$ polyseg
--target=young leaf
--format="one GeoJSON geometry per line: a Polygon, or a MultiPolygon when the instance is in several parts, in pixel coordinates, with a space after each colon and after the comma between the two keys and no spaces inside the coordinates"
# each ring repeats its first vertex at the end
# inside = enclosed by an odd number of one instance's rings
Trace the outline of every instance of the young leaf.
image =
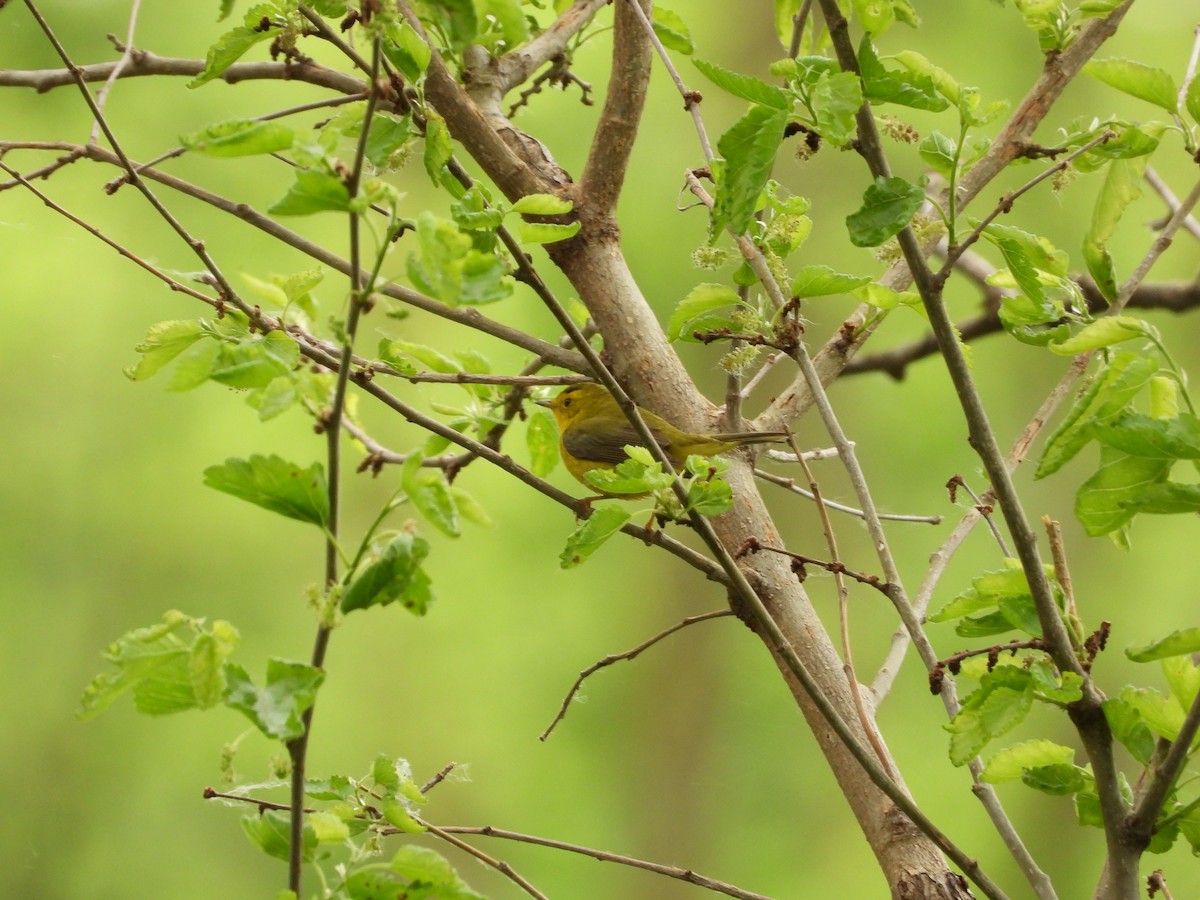
{"type": "Polygon", "coordinates": [[[988,783],[1001,783],[1018,779],[1025,770],[1053,765],[1071,764],[1074,758],[1074,749],[1046,740],[1029,740],[997,752],[987,763],[979,779],[988,783]]]}
{"type": "Polygon", "coordinates": [[[248,460],[229,458],[224,464],[210,467],[204,471],[204,484],[288,517],[311,523],[324,528],[328,521],[329,509],[326,483],[322,466],[317,462],[305,470],[275,455],[267,457],[255,454],[248,460]]]}
{"type": "MultiPolygon", "coordinates": [[[[286,861],[289,857],[290,839],[290,817],[285,811],[268,809],[261,812],[246,813],[241,822],[244,831],[253,843],[269,856],[286,861]]],[[[318,847],[318,843],[310,825],[305,821],[302,833],[302,857],[305,862],[312,862],[318,847]]]]}
{"type": "Polygon", "coordinates": [[[920,187],[896,176],[888,178],[879,178],[865,191],[862,208],[846,217],[846,222],[852,243],[857,246],[868,247],[878,246],[902,229],[924,202],[924,191],[920,187]]]}
{"type": "Polygon", "coordinates": [[[1151,487],[1165,481],[1172,465],[1172,460],[1130,456],[1108,447],[1102,447],[1100,468],[1080,488],[1076,496],[1075,514],[1089,536],[1098,536],[1115,532],[1131,520],[1136,512],[1134,505],[1151,487]]]}
{"type": "Polygon", "coordinates": [[[560,456],[558,432],[551,414],[541,409],[530,414],[526,431],[526,440],[530,458],[530,469],[536,476],[544,478],[556,467],[560,456]]]}
{"type": "Polygon", "coordinates": [[[655,4],[653,11],[653,28],[656,35],[665,47],[687,55],[691,54],[694,50],[694,44],[688,27],[682,18],[676,13],[655,4]]]}
{"type": "Polygon", "coordinates": [[[1053,796],[1065,796],[1078,793],[1090,785],[1091,780],[1086,770],[1071,764],[1056,764],[1027,769],[1022,772],[1022,782],[1035,789],[1053,796]]]}
{"type": "Polygon", "coordinates": [[[190,150],[200,152],[209,156],[226,158],[280,152],[291,148],[294,138],[294,130],[277,121],[235,120],[211,125],[198,132],[180,138],[180,143],[190,150]]]}
{"type": "Polygon", "coordinates": [[[856,276],[840,273],[827,266],[821,265],[808,265],[801,268],[791,282],[791,294],[796,297],[803,298],[845,293],[870,283],[872,279],[868,276],[856,276]]]}
{"type": "Polygon", "coordinates": [[[1178,92],[1173,79],[1165,70],[1128,59],[1110,58],[1088,62],[1083,72],[1123,92],[1144,100],[1171,113],[1176,113],[1178,92]]]}
{"type": "Polygon", "coordinates": [[[788,115],[786,111],[753,104],[745,115],[731,126],[718,141],[718,152],[725,162],[723,175],[718,185],[710,230],[714,235],[727,226],[733,234],[742,234],[748,229],[773,166],[776,154],[781,144],[788,115]]]}
{"type": "Polygon", "coordinates": [[[1143,321],[1132,316],[1119,315],[1104,317],[1088,325],[1080,331],[1063,341],[1048,343],[1048,349],[1057,354],[1070,356],[1122,342],[1129,339],[1147,336],[1147,326],[1143,321]]]}
{"type": "Polygon", "coordinates": [[[324,672],[304,663],[273,658],[268,660],[265,686],[261,689],[255,686],[243,668],[231,663],[226,665],[227,689],[225,697],[225,704],[242,712],[266,735],[284,742],[294,740],[303,734],[302,714],[315,702],[317,690],[324,680],[324,672]]]}
{"type": "Polygon", "coordinates": [[[1167,419],[1159,419],[1130,412],[1126,412],[1104,424],[1094,425],[1091,429],[1092,435],[1103,444],[1130,455],[1174,459],[1200,459],[1200,419],[1190,414],[1183,414],[1167,419]]]}
{"type": "Polygon", "coordinates": [[[719,87],[739,98],[768,107],[781,110],[791,110],[792,100],[788,93],[755,77],[734,72],[715,64],[696,58],[692,63],[710,80],[719,87]]]}
{"type": "Polygon", "coordinates": [[[1115,354],[1111,363],[1097,375],[1091,385],[1076,401],[1067,416],[1048,440],[1036,470],[1035,478],[1043,478],[1057,471],[1091,440],[1091,425],[1104,422],[1123,410],[1157,371],[1157,365],[1147,358],[1128,352],[1115,354]]]}
{"type": "Polygon", "coordinates": [[[560,563],[563,570],[580,565],[625,524],[630,517],[630,513],[617,503],[594,507],[591,516],[577,527],[568,538],[566,546],[560,555],[560,563]]]}
{"type": "Polygon", "coordinates": [[[714,283],[702,283],[693,288],[672,312],[667,331],[668,340],[673,341],[690,337],[693,332],[697,330],[696,323],[705,319],[712,311],[739,304],[740,300],[737,293],[726,285],[714,283]]]}
{"type": "Polygon", "coordinates": [[[855,116],[862,103],[862,88],[858,76],[849,72],[840,72],[821,79],[811,93],[810,99],[816,114],[817,129],[824,138],[839,147],[846,147],[854,137],[857,129],[855,116]]]}
{"type": "Polygon", "coordinates": [[[1127,657],[1134,662],[1147,662],[1170,657],[1200,653],[1200,626],[1175,631],[1164,637],[1143,646],[1127,648],[1125,652],[1127,657]]]}
{"type": "Polygon", "coordinates": [[[427,556],[430,548],[425,538],[404,531],[394,535],[371,563],[356,573],[343,595],[341,605],[343,613],[378,605],[386,605],[397,601],[416,615],[425,615],[432,598],[428,577],[420,565],[427,556]]]}
{"type": "Polygon", "coordinates": [[[407,879],[411,885],[418,886],[423,894],[448,900],[486,900],[483,896],[471,890],[444,858],[431,849],[409,844],[399,849],[389,864],[392,871],[407,879]]]}
{"type": "Polygon", "coordinates": [[[1193,483],[1166,482],[1149,485],[1135,496],[1127,498],[1123,503],[1123,507],[1133,513],[1162,514],[1200,513],[1200,485],[1193,483]]]}
{"type": "Polygon", "coordinates": [[[568,239],[578,233],[581,227],[581,222],[573,222],[564,224],[548,223],[522,222],[519,228],[519,238],[522,243],[529,244],[548,244],[568,239]]]}
{"type": "Polygon", "coordinates": [[[1033,693],[1030,674],[1006,665],[984,675],[980,688],[968,696],[958,714],[943,727],[951,733],[950,754],[951,762],[957,766],[963,765],[980,752],[989,741],[1009,731],[1024,719],[1032,705],[1033,693]]]}
{"type": "Polygon", "coordinates": [[[194,89],[220,76],[253,46],[265,40],[272,39],[274,33],[269,29],[261,29],[243,26],[234,29],[224,34],[208,49],[205,66],[200,74],[187,83],[187,88],[194,89]]]}
{"type": "Polygon", "coordinates": [[[143,355],[136,365],[126,368],[123,373],[132,380],[138,381],[147,379],[206,334],[200,320],[174,320],[160,322],[151,327],[144,340],[135,347],[135,351],[143,355]]]}
{"type": "Polygon", "coordinates": [[[1107,244],[1115,232],[1118,223],[1127,207],[1141,195],[1141,179],[1147,163],[1147,157],[1139,157],[1131,159],[1117,159],[1112,161],[1094,208],[1091,224],[1085,236],[1083,250],[1089,272],[1106,299],[1110,302],[1116,299],[1118,290],[1112,257],[1107,248],[1107,244]]]}
{"type": "Polygon", "coordinates": [[[513,205],[513,211],[523,214],[544,215],[560,215],[570,212],[574,207],[573,201],[552,194],[536,193],[519,198],[513,205]]]}
{"type": "Polygon", "coordinates": [[[317,169],[300,169],[295,172],[295,180],[285,196],[267,210],[273,215],[286,216],[310,215],[318,212],[329,211],[350,211],[350,200],[348,188],[339,176],[317,169]]]}
{"type": "Polygon", "coordinates": [[[1102,707],[1114,737],[1129,750],[1136,760],[1144,765],[1149,763],[1155,748],[1155,739],[1135,709],[1119,697],[1111,697],[1103,700],[1102,707]]]}
{"type": "Polygon", "coordinates": [[[445,474],[441,469],[421,467],[421,454],[411,454],[402,468],[402,484],[410,499],[426,520],[451,538],[461,536],[457,510],[445,474]]]}

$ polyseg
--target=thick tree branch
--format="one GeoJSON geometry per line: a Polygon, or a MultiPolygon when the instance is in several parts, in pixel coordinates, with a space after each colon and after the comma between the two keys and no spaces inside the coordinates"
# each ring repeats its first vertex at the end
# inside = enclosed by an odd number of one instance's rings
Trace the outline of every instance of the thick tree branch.
{"type": "Polygon", "coordinates": [[[637,20],[634,8],[627,2],[618,2],[615,9],[614,36],[611,73],[605,102],[580,180],[580,190],[598,214],[612,214],[624,182],[630,158],[644,110],[651,67],[651,47],[645,31],[637,20]]]}

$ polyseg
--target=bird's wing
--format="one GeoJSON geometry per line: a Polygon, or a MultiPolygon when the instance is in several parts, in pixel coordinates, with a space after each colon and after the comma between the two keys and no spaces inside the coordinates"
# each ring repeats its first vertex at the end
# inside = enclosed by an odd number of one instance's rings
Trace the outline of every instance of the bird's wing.
{"type": "MultiPolygon", "coordinates": [[[[628,459],[623,447],[627,445],[643,446],[644,442],[632,426],[627,425],[619,428],[607,429],[603,434],[577,429],[568,429],[562,438],[563,447],[571,455],[579,459],[597,462],[616,464],[628,459]]],[[[651,431],[659,445],[666,449],[668,441],[659,431],[651,427],[651,431]]]]}

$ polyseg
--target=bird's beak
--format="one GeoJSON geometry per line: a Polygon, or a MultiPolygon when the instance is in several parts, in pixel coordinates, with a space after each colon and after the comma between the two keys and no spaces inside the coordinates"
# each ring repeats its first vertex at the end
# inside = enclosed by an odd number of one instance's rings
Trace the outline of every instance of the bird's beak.
{"type": "Polygon", "coordinates": [[[544,408],[551,408],[551,401],[543,399],[541,400],[534,400],[533,403],[544,408]]]}

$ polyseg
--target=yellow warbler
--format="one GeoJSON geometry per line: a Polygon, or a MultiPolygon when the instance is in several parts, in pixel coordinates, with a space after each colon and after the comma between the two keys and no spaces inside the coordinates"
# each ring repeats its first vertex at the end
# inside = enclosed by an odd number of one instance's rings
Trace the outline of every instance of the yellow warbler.
{"type": "MultiPolygon", "coordinates": [[[[567,470],[579,481],[590,488],[606,493],[587,482],[586,473],[598,469],[612,469],[628,458],[624,449],[625,445],[645,446],[644,442],[606,388],[596,383],[580,383],[566,388],[551,400],[535,401],[553,412],[560,432],[560,452],[567,470]]],[[[639,407],[643,419],[675,468],[681,468],[689,455],[713,456],[726,453],[746,444],[783,441],[787,434],[780,432],[743,432],[706,435],[682,431],[659,416],[639,407]]],[[[606,494],[610,496],[636,496],[627,494],[606,494]]]]}

